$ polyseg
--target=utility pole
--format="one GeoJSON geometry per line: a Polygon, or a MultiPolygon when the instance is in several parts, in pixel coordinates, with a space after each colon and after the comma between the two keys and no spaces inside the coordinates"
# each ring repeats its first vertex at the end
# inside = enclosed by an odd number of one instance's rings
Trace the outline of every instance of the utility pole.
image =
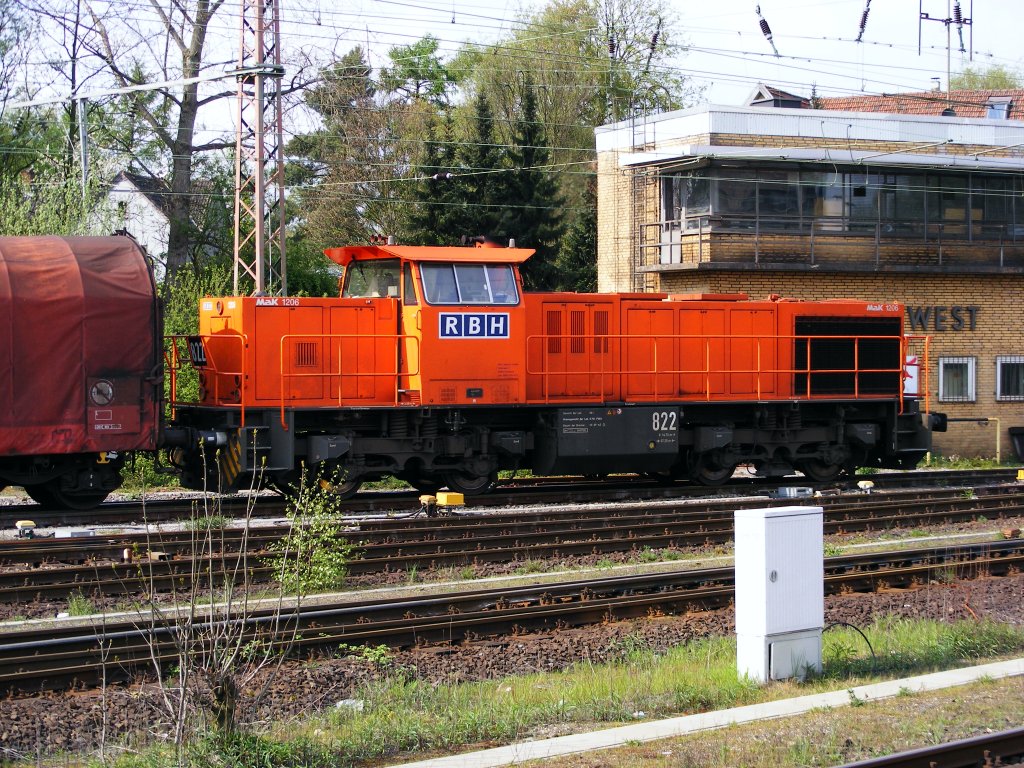
{"type": "MultiPolygon", "coordinates": [[[[941,113],[945,116],[955,116],[955,111],[952,104],[951,93],[951,51],[952,47],[951,34],[951,27],[956,25],[959,39],[959,50],[961,54],[969,52],[964,46],[963,27],[967,25],[970,29],[970,39],[971,43],[969,55],[973,62],[973,19],[969,17],[964,17],[961,9],[960,0],[953,0],[951,8],[949,0],[947,0],[947,14],[945,18],[932,17],[929,13],[923,12],[923,0],[919,0],[919,29],[918,56],[921,54],[921,21],[936,21],[945,25],[947,34],[947,108],[941,113]]],[[[973,17],[973,0],[971,0],[970,12],[973,17]]]]}
{"type": "Polygon", "coordinates": [[[238,131],[236,141],[234,264],[234,293],[238,295],[240,279],[248,277],[253,281],[255,293],[286,295],[285,222],[282,81],[284,70],[281,62],[279,0],[241,0],[241,35],[238,74],[238,131]]]}

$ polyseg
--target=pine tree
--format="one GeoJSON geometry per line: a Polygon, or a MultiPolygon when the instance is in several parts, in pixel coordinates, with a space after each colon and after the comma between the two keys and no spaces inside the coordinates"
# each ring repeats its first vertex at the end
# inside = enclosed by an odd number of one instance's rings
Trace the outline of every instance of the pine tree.
{"type": "Polygon", "coordinates": [[[508,236],[502,232],[501,219],[502,210],[509,204],[512,192],[510,188],[506,150],[496,143],[493,116],[487,97],[480,96],[475,100],[473,132],[469,142],[461,146],[457,156],[461,170],[456,180],[458,193],[462,203],[458,223],[463,236],[483,236],[495,239],[502,239],[508,236]]]}
{"type": "Polygon", "coordinates": [[[563,240],[555,262],[557,275],[556,289],[580,292],[592,292],[597,290],[597,205],[596,182],[592,177],[588,182],[582,208],[578,209],[563,240]]]}
{"type": "Polygon", "coordinates": [[[415,189],[415,197],[408,224],[408,241],[414,244],[425,245],[456,244],[463,233],[460,228],[464,202],[456,176],[457,171],[451,118],[446,116],[441,127],[434,120],[429,124],[424,159],[416,172],[421,179],[415,189]]]}
{"type": "Polygon", "coordinates": [[[556,176],[549,166],[550,153],[546,143],[544,129],[538,117],[536,96],[532,80],[528,76],[524,83],[522,103],[509,158],[514,170],[511,175],[511,192],[507,207],[502,210],[499,227],[506,237],[515,237],[517,246],[537,249],[535,255],[523,265],[524,284],[530,290],[552,290],[559,282],[555,261],[563,228],[560,209],[562,204],[556,176]]]}

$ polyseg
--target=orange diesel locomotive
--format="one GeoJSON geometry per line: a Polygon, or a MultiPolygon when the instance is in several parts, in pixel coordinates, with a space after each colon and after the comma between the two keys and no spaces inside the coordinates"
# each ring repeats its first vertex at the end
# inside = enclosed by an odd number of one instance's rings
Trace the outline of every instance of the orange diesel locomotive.
{"type": "Polygon", "coordinates": [[[749,301],[745,295],[710,295],[523,293],[519,267],[533,251],[511,247],[430,247],[371,245],[327,249],[326,254],[345,268],[340,298],[228,297],[202,299],[199,336],[177,340],[173,371],[190,364],[199,371],[199,402],[177,403],[164,440],[177,445],[171,455],[188,487],[229,491],[263,482],[280,485],[295,483],[302,473],[330,477],[338,494],[350,495],[365,481],[392,474],[428,492],[444,486],[469,495],[487,491],[501,469],[528,469],[538,474],[640,472],[714,485],[726,481],[738,464],[750,464],[763,476],[783,476],[795,469],[820,482],[860,466],[911,468],[929,451],[931,431],[942,427],[942,416],[928,413],[925,400],[907,392],[906,380],[918,378],[905,362],[916,351],[922,375],[928,374],[925,344],[904,336],[902,304],[880,301],[749,301]]]}

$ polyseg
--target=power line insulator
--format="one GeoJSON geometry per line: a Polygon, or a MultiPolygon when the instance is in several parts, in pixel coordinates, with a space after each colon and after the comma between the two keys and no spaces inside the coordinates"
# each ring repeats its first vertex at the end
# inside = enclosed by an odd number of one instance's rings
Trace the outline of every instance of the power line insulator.
{"type": "Polygon", "coordinates": [[[765,18],[762,16],[759,4],[755,7],[755,11],[759,19],[760,28],[763,34],[771,46],[775,56],[780,56],[773,41],[773,36],[769,25],[765,18]]]}
{"type": "Polygon", "coordinates": [[[867,0],[866,5],[861,17],[858,36],[856,42],[861,42],[866,28],[866,24],[869,16],[871,0],[867,0]]]}

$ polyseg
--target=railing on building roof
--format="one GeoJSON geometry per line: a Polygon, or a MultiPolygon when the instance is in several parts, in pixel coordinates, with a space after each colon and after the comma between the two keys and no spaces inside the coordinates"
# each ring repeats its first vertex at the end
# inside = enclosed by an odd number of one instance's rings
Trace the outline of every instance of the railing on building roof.
{"type": "Polygon", "coordinates": [[[978,221],[932,222],[892,219],[865,220],[843,216],[801,216],[713,215],[703,214],[641,225],[640,236],[641,271],[658,271],[673,265],[694,266],[698,264],[743,262],[756,264],[833,265],[884,267],[1024,267],[1024,227],[978,221]]]}

